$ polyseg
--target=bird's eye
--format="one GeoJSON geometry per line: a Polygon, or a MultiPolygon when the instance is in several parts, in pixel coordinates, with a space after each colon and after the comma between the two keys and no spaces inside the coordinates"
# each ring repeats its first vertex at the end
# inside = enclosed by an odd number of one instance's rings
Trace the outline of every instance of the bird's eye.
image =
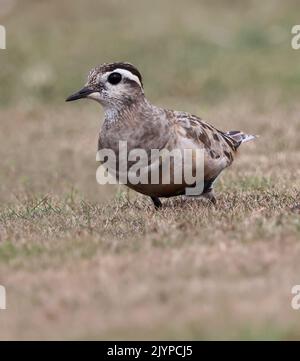
{"type": "Polygon", "coordinates": [[[114,72],[115,73],[111,73],[108,78],[108,82],[113,85],[115,85],[119,83],[121,81],[122,77],[120,73],[114,72]]]}

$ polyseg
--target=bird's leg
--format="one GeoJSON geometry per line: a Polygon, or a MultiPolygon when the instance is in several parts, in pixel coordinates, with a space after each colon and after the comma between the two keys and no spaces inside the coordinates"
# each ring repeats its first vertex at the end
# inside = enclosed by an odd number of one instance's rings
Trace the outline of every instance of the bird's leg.
{"type": "Polygon", "coordinates": [[[158,197],[154,196],[151,196],[151,198],[154,204],[156,210],[157,209],[158,209],[162,207],[162,204],[158,197]]]}
{"type": "Polygon", "coordinates": [[[216,200],[213,188],[210,189],[206,192],[202,194],[202,197],[208,199],[212,204],[216,205],[216,200]]]}
{"type": "Polygon", "coordinates": [[[212,204],[216,205],[216,199],[214,194],[214,190],[213,186],[215,181],[217,177],[214,178],[205,182],[204,185],[204,190],[201,196],[204,198],[208,199],[212,204]]]}

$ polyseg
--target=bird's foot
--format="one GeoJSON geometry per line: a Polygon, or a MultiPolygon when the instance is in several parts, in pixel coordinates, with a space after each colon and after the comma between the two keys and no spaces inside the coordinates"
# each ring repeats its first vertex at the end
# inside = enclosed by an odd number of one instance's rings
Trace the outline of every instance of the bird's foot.
{"type": "Polygon", "coordinates": [[[216,205],[217,202],[215,197],[214,192],[212,189],[211,191],[207,192],[202,195],[202,197],[208,200],[214,205],[216,205]]]}
{"type": "Polygon", "coordinates": [[[156,211],[157,210],[162,207],[162,204],[159,198],[154,196],[151,196],[151,198],[155,207],[156,211]]]}

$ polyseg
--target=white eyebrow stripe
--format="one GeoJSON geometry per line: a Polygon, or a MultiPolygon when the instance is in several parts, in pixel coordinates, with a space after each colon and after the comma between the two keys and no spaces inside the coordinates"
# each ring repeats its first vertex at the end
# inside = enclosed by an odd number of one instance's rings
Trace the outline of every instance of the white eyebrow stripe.
{"type": "Polygon", "coordinates": [[[139,84],[142,89],[142,85],[138,77],[131,72],[125,69],[119,68],[117,68],[110,72],[105,73],[107,74],[107,78],[111,73],[117,72],[129,79],[134,81],[139,84]]]}

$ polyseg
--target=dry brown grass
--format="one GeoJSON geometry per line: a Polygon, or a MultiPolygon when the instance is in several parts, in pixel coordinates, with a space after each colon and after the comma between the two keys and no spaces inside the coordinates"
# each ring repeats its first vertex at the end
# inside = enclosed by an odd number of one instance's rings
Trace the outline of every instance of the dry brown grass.
{"type": "Polygon", "coordinates": [[[212,110],[212,116],[220,126],[228,118],[228,128],[241,128],[259,133],[262,137],[255,143],[244,145],[234,167],[225,172],[217,186],[218,206],[213,207],[201,200],[174,199],[165,201],[163,210],[156,212],[147,198],[113,188],[100,186],[96,183],[93,139],[96,146],[96,121],[99,109],[84,104],[83,108],[37,111],[37,115],[31,112],[5,111],[1,112],[2,126],[0,152],[6,154],[1,175],[0,248],[0,282],[6,286],[8,295],[8,310],[1,313],[0,339],[104,338],[296,338],[300,337],[299,314],[290,307],[292,285],[299,283],[299,256],[300,217],[295,207],[299,202],[299,170],[300,150],[296,135],[299,130],[298,109],[291,109],[284,112],[277,108],[270,114],[256,113],[251,107],[241,104],[230,118],[225,107],[212,110]],[[289,129],[284,133],[280,131],[283,118],[289,121],[289,129]],[[82,127],[82,116],[88,118],[82,127]]]}

